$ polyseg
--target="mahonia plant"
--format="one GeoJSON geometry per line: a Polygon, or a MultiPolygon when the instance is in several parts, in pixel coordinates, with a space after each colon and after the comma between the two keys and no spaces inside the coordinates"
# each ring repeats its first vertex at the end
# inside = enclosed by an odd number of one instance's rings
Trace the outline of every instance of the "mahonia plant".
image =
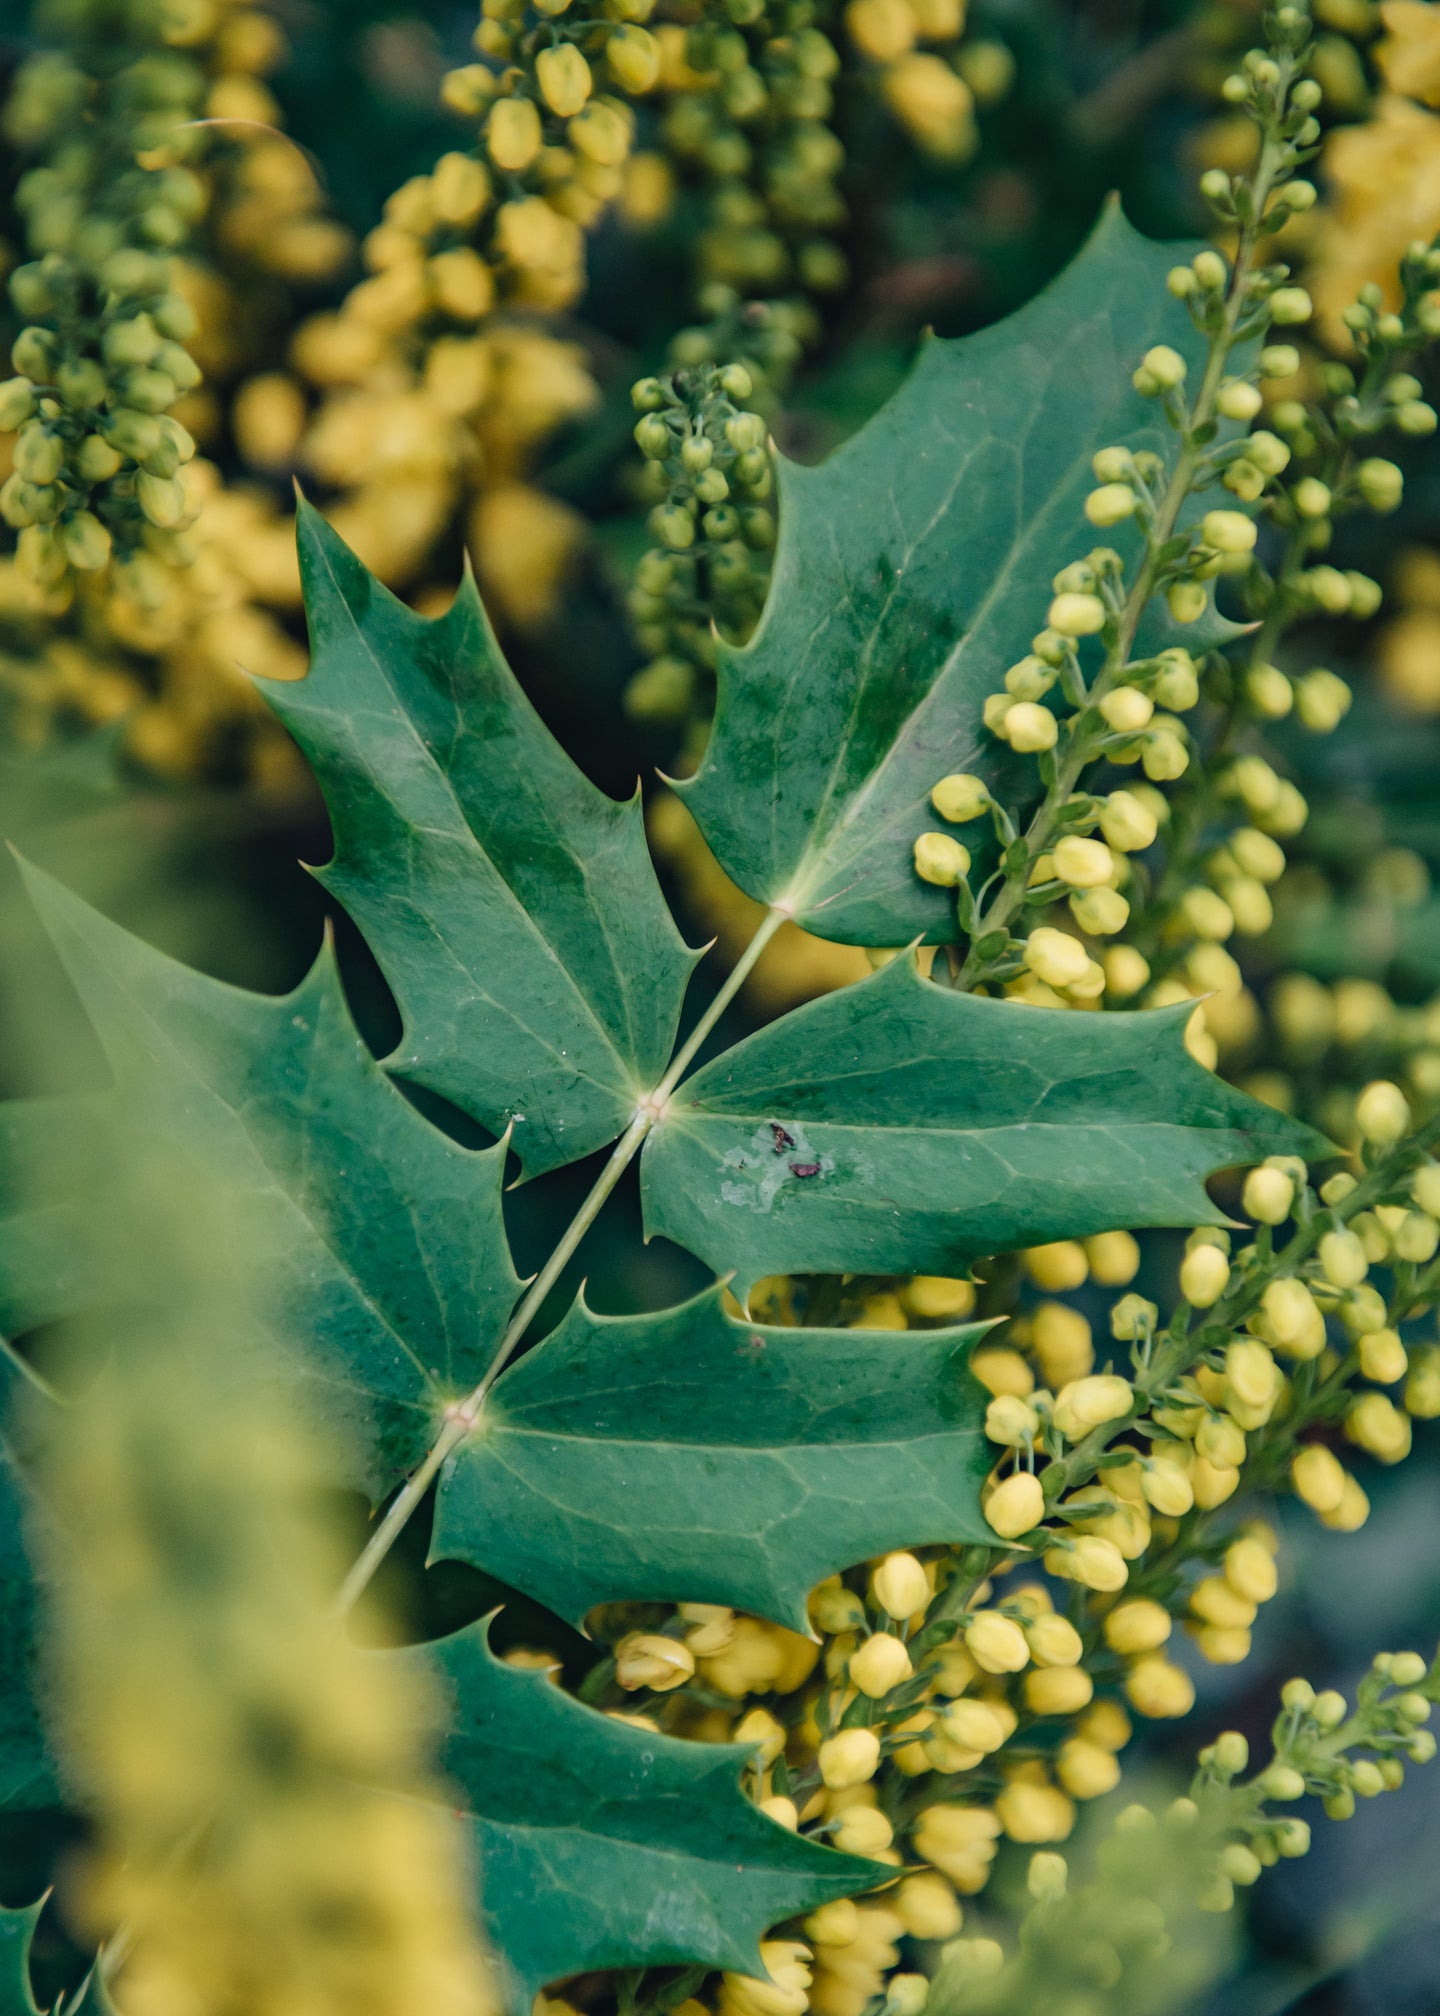
{"type": "MultiPolygon", "coordinates": [[[[611,1969],[620,2007],[763,2016],[1030,2005],[1045,1956],[1103,1990],[1164,1959],[1167,1912],[1225,1909],[1268,1862],[1306,1850],[1306,1823],[1278,1808],[1315,1792],[1337,1820],[1431,1754],[1436,1673],[1411,1651],[1382,1657],[1355,1702],[1290,1683],[1269,1762],[1253,1780],[1233,1732],[1205,1746],[1193,1792],[1161,1818],[1126,1816],[1075,1890],[1059,1852],[1083,1804],[1116,1788],[1133,1720],[1183,1717],[1196,1698],[1174,1625],[1214,1664],[1239,1663],[1283,1565],[1255,1499],[1286,1486],[1341,1534],[1367,1516],[1360,1464],[1404,1459],[1415,1419],[1440,1415],[1440,1349],[1416,1328],[1440,1302],[1440,1112],[1420,1081],[1367,1083],[1344,1145],[1216,1077],[1188,987],[1160,999],[1139,936],[1158,907],[1158,944],[1217,948],[1306,812],[1299,790],[1242,740],[1280,709],[1269,654],[1285,612],[1313,601],[1332,506],[1393,502],[1391,466],[1361,451],[1383,417],[1418,403],[1401,361],[1428,331],[1432,252],[1407,257],[1403,309],[1357,322],[1365,374],[1295,426],[1253,427],[1310,303],[1261,245],[1307,198],[1298,172],[1317,137],[1302,10],[1282,4],[1228,93],[1260,130],[1253,174],[1206,185],[1229,240],[1180,264],[1111,213],[1047,294],[993,331],[925,347],[908,383],[852,442],[814,470],[778,460],[779,536],[765,619],[749,643],[719,638],[714,732],[683,796],[716,859],[764,912],[754,938],[681,1038],[693,968],[646,851],[640,801],[618,805],[586,781],[523,698],[469,580],[441,618],[409,611],[308,504],[297,527],[313,657],[307,677],[266,689],[325,792],[336,850],[320,879],[363,934],[399,1004],[402,1041],[378,1063],[355,1030],[329,946],[290,996],[263,998],[184,969],[30,869],[30,893],[110,1062],[110,1092],[4,1109],[0,1284],[11,1334],[42,1332],[126,1304],[134,1274],[101,1141],[132,1130],[225,1180],[261,1327],[300,1345],[288,1405],[330,1428],[328,1482],[367,1495],[375,1517],[339,1595],[349,1612],[433,1490],[432,1558],[475,1566],[594,1639],[598,1657],[575,1692],[554,1684],[544,1647],[491,1651],[485,1622],[374,1658],[443,1703],[437,1765],[482,1875],[477,1903],[514,2011],[573,1976],[611,1969]],[[541,1342],[520,1349],[580,1241],[636,1161],[646,1224],[705,1263],[715,1284],[678,1308],[606,1317],[580,1297],[541,1342]],[[794,923],[877,954],[874,973],[718,1050],[723,1014],[778,932],[794,923]],[[501,1183],[606,1156],[584,1203],[528,1286],[509,1257],[501,1183]],[[1036,1851],[1019,1945],[960,1935],[1005,1841],[1036,1851]],[[1188,1233],[1168,1307],[1134,1290],[1145,1229],[1188,1233]],[[1111,1295],[1106,1340],[1066,1297],[1088,1282],[1111,1295]],[[476,1150],[435,1124],[440,1100],[493,1137],[476,1150]],[[1237,1219],[1208,1196],[1205,1179],[1238,1168],[1237,1219]],[[1214,606],[1221,578],[1261,626],[1248,630],[1214,606]],[[1087,518],[1118,543],[1070,558],[1087,518]],[[1115,1902],[1137,1853],[1154,1880],[1115,1902]]],[[[13,1807],[44,1805],[83,1747],[60,1721],[47,1736],[33,1669],[34,1614],[68,1616],[63,1549],[32,1571],[16,1534],[50,1471],[44,1424],[3,1444],[11,1612],[0,1777],[13,1807]]],[[[764,494],[736,365],[642,400],[672,513],[768,510],[701,489],[710,472],[764,494]]],[[[1322,726],[1342,710],[1335,684],[1307,674],[1292,703],[1322,726]]],[[[129,1811],[100,1784],[90,1809],[107,1844],[129,1811]]],[[[273,1376],[223,1347],[224,1391],[273,1376]]]]}

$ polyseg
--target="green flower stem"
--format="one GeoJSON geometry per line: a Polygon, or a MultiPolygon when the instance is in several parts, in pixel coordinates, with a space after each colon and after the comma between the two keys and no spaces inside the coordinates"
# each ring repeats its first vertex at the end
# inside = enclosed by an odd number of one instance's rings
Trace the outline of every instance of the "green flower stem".
{"type": "Polygon", "coordinates": [[[593,1186],[519,1304],[482,1378],[465,1399],[449,1408],[437,1440],[390,1504],[345,1579],[336,1602],[341,1615],[347,1614],[362,1594],[425,1495],[446,1460],[478,1425],[487,1393],[504,1368],[581,1241],[664,1110],[679,1081],[787,916],[772,909],[674,1057],[658,1087],[641,1101],[593,1186]]]}
{"type": "MultiPolygon", "coordinates": [[[[1220,329],[1211,338],[1206,367],[1167,489],[1147,540],[1144,558],[1126,599],[1106,661],[1089,692],[1086,712],[1115,685],[1128,661],[1142,615],[1160,579],[1160,552],[1175,533],[1182,507],[1190,493],[1203,451],[1195,436],[1216,417],[1216,400],[1248,301],[1249,284],[1262,225],[1254,220],[1242,227],[1220,329]]],[[[996,930],[1006,932],[1025,899],[1031,867],[1052,840],[1062,810],[1107,731],[1102,726],[1081,733],[1078,721],[1068,751],[1057,763],[1054,781],[1024,834],[1025,858],[1015,870],[1006,873],[1002,886],[975,924],[968,953],[954,985],[962,991],[983,984],[1004,955],[982,957],[977,947],[996,930]]],[[[1266,132],[1254,181],[1253,220],[1262,218],[1277,174],[1280,150],[1273,132],[1266,132]]]]}

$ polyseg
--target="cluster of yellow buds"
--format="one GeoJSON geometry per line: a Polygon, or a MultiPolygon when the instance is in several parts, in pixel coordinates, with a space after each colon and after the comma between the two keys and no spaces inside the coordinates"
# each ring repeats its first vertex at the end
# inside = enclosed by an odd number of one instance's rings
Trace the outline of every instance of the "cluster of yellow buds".
{"type": "MultiPolygon", "coordinates": [[[[194,440],[168,410],[201,376],[184,344],[197,327],[193,311],[174,286],[172,255],[205,209],[205,186],[184,161],[202,100],[205,70],[166,44],[188,38],[165,32],[163,7],[152,7],[118,69],[58,55],[39,55],[22,68],[6,117],[7,137],[46,157],[22,176],[15,195],[34,258],[10,275],[10,298],[24,322],[10,354],[16,375],[0,387],[0,432],[15,433],[12,471],[0,493],[0,512],[19,535],[16,554],[23,573],[40,588],[55,589],[76,573],[105,569],[115,547],[128,586],[143,599],[156,599],[156,559],[193,515],[179,472],[194,454],[194,440]]],[[[81,47],[108,32],[109,11],[96,5],[78,30],[81,47]]]]}
{"type": "MultiPolygon", "coordinates": [[[[168,775],[237,762],[258,782],[289,776],[294,760],[236,668],[296,677],[304,656],[271,611],[299,603],[292,541],[264,492],[222,491],[216,471],[191,455],[227,431],[223,389],[245,370],[248,354],[235,292],[261,274],[305,282],[329,277],[349,256],[350,234],[317,211],[318,185],[302,153],[271,128],[279,113],[262,79],[286,49],[275,18],[251,0],[210,0],[188,7],[133,0],[123,8],[77,5],[38,16],[48,46],[20,68],[4,115],[6,136],[36,163],[22,179],[29,258],[11,274],[11,296],[25,326],[15,347],[16,376],[0,392],[0,417],[18,428],[0,439],[6,513],[18,532],[17,553],[0,559],[0,676],[9,733],[22,747],[42,743],[55,725],[88,726],[127,716],[127,749],[146,767],[168,775]]],[[[246,453],[243,391],[234,404],[232,434],[246,453]]],[[[283,288],[266,297],[283,318],[283,288]]]]}
{"type": "Polygon", "coordinates": [[[1401,298],[1396,269],[1415,237],[1429,238],[1440,230],[1440,208],[1431,181],[1440,152],[1440,122],[1432,110],[1440,100],[1435,70],[1431,18],[1418,6],[1392,3],[1346,25],[1346,37],[1327,37],[1339,59],[1323,77],[1328,101],[1345,117],[1327,133],[1322,157],[1327,198],[1315,214],[1306,247],[1309,274],[1327,341],[1339,349],[1349,347],[1345,314],[1365,285],[1379,286],[1384,308],[1396,308],[1401,298]],[[1376,94],[1351,38],[1384,27],[1370,53],[1382,83],[1376,94]]]}
{"type": "Polygon", "coordinates": [[[626,706],[639,719],[672,720],[684,718],[694,704],[697,677],[714,671],[716,626],[730,640],[744,642],[759,615],[768,575],[766,557],[775,540],[775,519],[767,501],[774,485],[764,420],[750,407],[755,385],[748,366],[734,361],[720,368],[701,364],[637,383],[631,397],[641,416],[635,428],[651,496],[650,530],[658,543],[639,561],[629,604],[639,643],[652,657],[626,690],[626,706]]]}
{"type": "MultiPolygon", "coordinates": [[[[1284,1110],[1302,1112],[1334,1140],[1348,1142],[1357,1138],[1355,1111],[1360,1089],[1378,1074],[1401,1084],[1417,1111],[1428,1111],[1440,1093],[1440,1008],[1434,1000],[1413,1006],[1399,1004],[1377,981],[1352,974],[1327,985],[1306,972],[1280,973],[1262,997],[1263,1021],[1251,1021],[1257,1044],[1263,1035],[1264,1065],[1241,1078],[1247,1090],[1284,1110]]],[[[1426,900],[1430,881],[1423,861],[1406,850],[1384,850],[1369,863],[1364,885],[1369,901],[1398,909],[1426,900]]]]}
{"type": "MultiPolygon", "coordinates": [[[[880,1994],[919,2010],[926,1982],[899,1969],[901,1937],[935,1944],[940,1969],[1001,1966],[1002,1949],[963,1936],[965,1900],[985,1890],[1005,1841],[1043,1850],[1036,1881],[1065,1885],[1053,1851],[1074,1830],[1079,1806],[1114,1789],[1134,1718],[1183,1718],[1195,1704],[1195,1682],[1173,1642],[1181,1623],[1202,1659],[1229,1666],[1247,1658],[1257,1611],[1278,1593],[1282,1567],[1276,1533],[1245,1501],[1284,1476],[1335,1530],[1353,1531],[1369,1508],[1354,1464],[1398,1462],[1409,1450],[1411,1418],[1440,1414],[1440,1344],[1400,1341],[1440,1298],[1440,1171],[1399,1087],[1377,1079],[1355,1101],[1361,1144],[1353,1163],[1313,1190],[1302,1162],[1279,1156],[1248,1171],[1239,1200],[1252,1233],[1203,1226],[1186,1242],[1171,1319],[1134,1287],[1142,1249],[1125,1231],[1034,1247],[1011,1268],[980,1262],[980,1275],[1024,1285],[1008,1328],[973,1347],[970,1368],[988,1395],[983,1426],[996,1458],[981,1498],[993,1545],[894,1551],[813,1591],[809,1613],[821,1644],[714,1606],[627,1606],[607,1622],[622,1715],[702,1739],[751,1743],[751,1796],[779,1823],[893,1866],[897,1880],[874,1898],[826,1908],[783,1932],[787,2009],[857,2016],[880,1994]],[[1102,1346],[1070,1295],[1109,1290],[1109,1342],[1102,1346]],[[1378,1266],[1390,1270],[1385,1294],[1368,1277],[1378,1266]]],[[[1271,1767],[1216,1814],[1193,1886],[1214,1910],[1276,1857],[1305,1852],[1309,1835],[1267,1806],[1319,1788],[1337,1816],[1431,1748],[1408,1654],[1375,1670],[1408,1697],[1377,1710],[1366,1692],[1360,1724],[1287,1690],[1283,1738],[1271,1767]]],[[[820,1319],[896,1328],[952,1321],[975,1311],[976,1284],[919,1276],[889,1285],[859,1281],[820,1319]]],[[[1238,1741],[1226,1735],[1206,1751],[1188,1819],[1246,1766],[1238,1741]]],[[[774,1281],[755,1290],[771,1321],[814,1320],[803,1285],[774,1281]]],[[[744,2016],[762,1989],[727,1976],[720,2004],[744,2016]]]]}
{"type": "MultiPolygon", "coordinates": [[[[971,941],[961,978],[1040,1005],[1165,1004],[1211,996],[1190,1020],[1189,1047],[1207,1067],[1254,1044],[1262,1019],[1227,941],[1266,934],[1275,917],[1271,890],[1287,869],[1284,842],[1302,830],[1309,810],[1303,794],[1243,733],[1292,715],[1316,733],[1334,730],[1351,704],[1348,683],[1323,667],[1293,677],[1271,662],[1283,627],[1305,612],[1372,616],[1381,592],[1369,577],[1316,561],[1341,510],[1393,511],[1402,492],[1399,467],[1362,446],[1387,424],[1422,433],[1434,422],[1404,356],[1427,339],[1428,295],[1440,254],[1420,245],[1407,254],[1401,310],[1385,314],[1362,301],[1352,321],[1365,372],[1330,367],[1323,408],[1280,400],[1271,427],[1258,427],[1266,385],[1281,386],[1302,368],[1293,343],[1264,341],[1247,369],[1226,375],[1235,338],[1306,323],[1312,303],[1282,268],[1255,265],[1253,235],[1310,208],[1312,186],[1280,172],[1258,196],[1246,179],[1210,170],[1200,185],[1221,220],[1251,233],[1232,261],[1209,247],[1168,275],[1206,344],[1210,359],[1192,403],[1186,357],[1166,343],[1147,350],[1133,372],[1136,391],[1159,403],[1180,444],[1177,459],[1117,445],[1098,450],[1085,515],[1100,529],[1133,524],[1145,541],[1140,564],[1129,569],[1115,550],[1101,547],[1056,573],[1045,625],[982,708],[985,728],[1016,751],[1036,757],[1043,797],[1024,835],[974,776],[943,777],[931,793],[932,809],[950,825],[991,816],[1005,869],[980,911],[969,884],[972,848],[939,829],[915,842],[914,867],[920,878],[955,891],[959,931],[971,941]],[[1239,667],[1174,646],[1142,660],[1129,657],[1143,607],[1160,595],[1172,626],[1194,624],[1210,606],[1210,583],[1222,575],[1260,623],[1250,662],[1239,667]],[[1222,756],[1206,761],[1211,740],[1185,724],[1206,690],[1228,710],[1222,756]],[[1180,526],[1177,500],[1216,484],[1234,498],[1180,526]],[[1143,768],[1134,788],[1101,793],[1083,788],[1100,765],[1143,768]],[[1261,514],[1284,541],[1284,557],[1273,579],[1257,556],[1261,514]],[[1043,913],[1063,898],[1078,933],[1043,913]]],[[[1247,57],[1230,90],[1297,160],[1315,141],[1318,88],[1303,77],[1282,91],[1275,62],[1258,50],[1247,57]]]]}

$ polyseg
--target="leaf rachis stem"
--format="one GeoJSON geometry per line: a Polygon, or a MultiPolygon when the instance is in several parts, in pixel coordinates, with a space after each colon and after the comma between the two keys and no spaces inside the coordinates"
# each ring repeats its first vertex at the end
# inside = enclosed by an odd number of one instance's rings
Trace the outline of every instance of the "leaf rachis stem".
{"type": "Polygon", "coordinates": [[[487,1394],[522,1340],[533,1319],[632,1160],[659,1119],[685,1071],[754,968],[776,931],[790,918],[787,908],[771,907],[746,948],[678,1050],[656,1089],[641,1099],[599,1176],[518,1306],[484,1374],[464,1400],[448,1407],[442,1428],[430,1450],[390,1503],[345,1579],[336,1601],[342,1617],[353,1608],[413,1515],[446,1460],[476,1427],[487,1394]]]}

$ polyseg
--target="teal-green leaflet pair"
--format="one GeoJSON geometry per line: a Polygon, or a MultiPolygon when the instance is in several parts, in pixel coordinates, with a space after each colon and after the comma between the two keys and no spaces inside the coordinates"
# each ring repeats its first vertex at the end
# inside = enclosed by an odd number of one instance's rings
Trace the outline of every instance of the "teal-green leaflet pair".
{"type": "MultiPolygon", "coordinates": [[[[619,1597],[710,1601],[799,1627],[807,1590],[829,1573],[891,1548],[994,1538],[980,1511],[985,1394],[963,1366],[974,1328],[904,1335],[763,1328],[726,1315],[717,1289],[680,1309],[617,1320],[578,1307],[495,1386],[474,1433],[456,1438],[454,1410],[485,1383],[519,1296],[499,1195],[509,1149],[532,1177],[611,1145],[640,1154],[647,1222],[744,1286],[777,1271],[959,1274],[979,1255],[1121,1227],[1215,1223],[1204,1176],[1276,1152],[1323,1153],[1319,1136],[1225,1086],[1185,1054],[1182,1009],[1130,1016],[1021,1009],[926,981],[910,959],[776,1022],[665,1091],[694,955],[679,938],[646,853],[639,803],[614,805],[572,765],[523,699],[469,584],[438,622],[412,615],[306,510],[300,540],[315,663],[306,681],[269,691],[324,787],[336,841],[323,881],[361,927],[400,1004],[406,1033],[397,1055],[377,1065],[354,1029],[328,950],[293,995],[262,999],[174,965],[33,872],[29,886],[110,1060],[121,1118],[237,1175],[248,1202],[235,1232],[306,1351],[299,1397],[344,1422],[360,1459],[349,1477],[378,1503],[448,1432],[434,1551],[480,1565],[572,1619],[619,1597]],[[459,1148],[415,1111],[395,1078],[441,1093],[500,1141],[480,1153],[459,1148]]],[[[981,730],[982,700],[1043,618],[1055,548],[1078,523],[1096,448],[1159,441],[1154,412],[1130,387],[1132,356],[1159,335],[1190,342],[1162,285],[1169,258],[1111,215],[1056,287],[997,332],[927,348],[908,386],[823,470],[783,469],[781,547],[767,616],[749,648],[723,653],[717,730],[689,802],[721,862],[747,891],[826,936],[870,945],[954,936],[952,900],[910,867],[930,788],[947,771],[979,772],[1012,802],[1027,789],[1012,753],[981,730]]],[[[485,1917],[521,2011],[538,1985],[583,1969],[680,1961],[753,1970],[764,1929],[883,1873],[775,1826],[740,1797],[741,1750],[692,1746],[610,1719],[489,1657],[479,1627],[403,1657],[438,1661],[454,1706],[444,1762],[479,1841],[485,1917]]],[[[83,1167],[89,1101],[16,1106],[0,1122],[0,1296],[11,1335],[64,1319],[123,1289],[130,1256],[104,1240],[104,1192],[83,1167]]]]}

